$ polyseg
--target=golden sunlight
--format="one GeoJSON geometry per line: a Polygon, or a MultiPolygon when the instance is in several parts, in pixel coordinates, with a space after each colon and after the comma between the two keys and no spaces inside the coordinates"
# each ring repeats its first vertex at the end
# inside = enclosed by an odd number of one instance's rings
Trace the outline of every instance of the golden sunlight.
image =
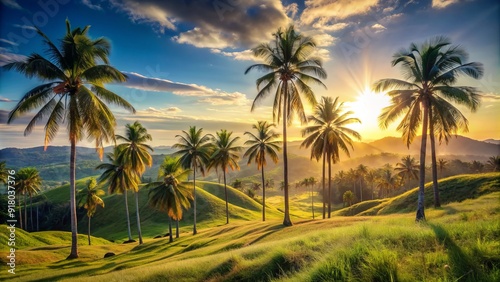
{"type": "Polygon", "coordinates": [[[383,131],[379,128],[378,118],[383,108],[390,104],[390,98],[384,93],[375,93],[367,86],[365,86],[364,91],[359,92],[355,102],[345,102],[346,109],[353,112],[352,117],[355,117],[361,120],[361,124],[354,124],[349,127],[358,131],[362,136],[364,140],[376,139],[387,135],[387,132],[383,131]]]}

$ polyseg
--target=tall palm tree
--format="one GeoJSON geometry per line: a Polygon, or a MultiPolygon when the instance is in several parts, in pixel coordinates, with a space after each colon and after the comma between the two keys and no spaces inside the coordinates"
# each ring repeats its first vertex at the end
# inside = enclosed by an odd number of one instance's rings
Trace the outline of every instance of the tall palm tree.
{"type": "Polygon", "coordinates": [[[131,234],[130,221],[128,203],[128,197],[127,192],[129,189],[136,190],[140,182],[139,176],[133,171],[123,164],[123,158],[118,158],[122,153],[120,148],[115,147],[113,152],[106,155],[110,163],[105,163],[101,164],[96,167],[97,170],[104,170],[98,180],[99,184],[103,183],[108,186],[108,193],[111,194],[120,193],[124,194],[125,206],[127,222],[128,239],[129,243],[133,241],[131,234]]]}
{"type": "MultiPolygon", "coordinates": [[[[152,156],[149,154],[154,150],[148,145],[144,143],[152,140],[151,135],[147,133],[147,129],[143,127],[139,121],[136,121],[132,124],[127,124],[125,136],[116,135],[117,140],[124,141],[118,147],[121,153],[118,157],[120,163],[123,163],[126,168],[132,170],[140,179],[147,167],[152,167],[152,156]]],[[[134,192],[135,196],[136,212],[137,225],[139,238],[139,244],[143,243],[140,221],[139,204],[139,186],[135,186],[134,192]]]]}
{"type": "Polygon", "coordinates": [[[239,159],[239,153],[243,148],[240,146],[236,146],[235,144],[241,137],[236,137],[232,138],[231,136],[233,132],[229,132],[223,128],[221,131],[216,132],[216,136],[212,137],[213,149],[213,153],[211,154],[209,168],[215,168],[220,167],[223,173],[223,177],[225,193],[226,211],[226,224],[230,223],[229,222],[228,199],[226,179],[226,174],[229,168],[232,170],[239,169],[238,161],[239,159]]]}
{"type": "Polygon", "coordinates": [[[446,139],[451,133],[455,133],[459,130],[467,131],[467,119],[451,102],[464,106],[473,111],[477,109],[480,99],[478,92],[475,88],[466,86],[451,86],[456,83],[458,75],[465,75],[478,80],[483,74],[483,65],[475,62],[465,63],[468,54],[462,49],[452,45],[446,37],[437,37],[418,45],[412,43],[409,48],[394,54],[392,64],[402,66],[406,80],[394,79],[382,79],[374,83],[373,87],[376,92],[391,90],[387,93],[391,99],[391,105],[385,108],[379,118],[381,127],[386,127],[398,118],[403,117],[397,129],[403,132],[403,138],[407,145],[411,144],[419,128],[422,128],[418,204],[416,216],[416,221],[425,220],[424,203],[425,165],[427,134],[429,132],[431,140],[433,181],[435,206],[440,206],[437,182],[434,137],[435,133],[446,139]]]}
{"type": "Polygon", "coordinates": [[[203,135],[203,129],[201,128],[197,130],[195,126],[190,127],[188,132],[182,131],[184,135],[176,135],[176,138],[179,138],[179,143],[174,144],[173,147],[179,149],[175,154],[180,155],[179,161],[184,169],[192,168],[193,174],[193,204],[194,208],[193,227],[193,235],[197,234],[196,223],[196,171],[199,170],[204,176],[206,164],[207,166],[212,150],[212,145],[209,143],[211,135],[203,135]]]}
{"type": "Polygon", "coordinates": [[[360,202],[364,201],[363,200],[363,180],[364,180],[366,175],[368,172],[368,168],[366,165],[360,164],[359,164],[356,169],[357,176],[359,180],[359,182],[360,188],[359,186],[360,194],[360,202]]]}
{"type": "Polygon", "coordinates": [[[91,224],[91,219],[95,213],[98,205],[104,208],[104,202],[100,196],[106,195],[104,191],[98,187],[95,178],[91,178],[87,183],[86,188],[79,191],[79,205],[87,210],[88,224],[88,244],[91,245],[91,234],[90,230],[91,224]]]}
{"type": "Polygon", "coordinates": [[[377,178],[377,174],[375,170],[370,168],[365,176],[366,181],[369,183],[370,183],[371,191],[371,197],[370,197],[373,201],[374,197],[374,183],[377,178]]]}
{"type": "Polygon", "coordinates": [[[48,59],[39,54],[33,53],[25,59],[6,64],[3,68],[8,70],[13,69],[23,74],[29,78],[35,77],[45,82],[27,92],[9,114],[8,123],[32,110],[39,109],[27,126],[24,133],[28,136],[38,121],[46,121],[44,142],[46,147],[54,139],[61,124],[66,124],[71,145],[70,162],[70,203],[72,242],[71,252],[68,258],[78,258],[76,199],[76,188],[75,184],[76,174],[76,144],[86,136],[90,140],[95,140],[101,158],[103,153],[103,144],[114,140],[115,117],[105,103],[117,105],[134,112],[134,108],[126,101],[116,94],[104,88],[104,83],[126,81],[126,76],[109,65],[110,42],[105,38],[91,39],[88,35],[89,26],[72,30],[69,20],[66,20],[66,34],[60,42],[60,49],[37,27],[38,34],[43,38],[48,59]]]}
{"type": "Polygon", "coordinates": [[[393,169],[395,170],[397,175],[401,177],[401,182],[409,181],[413,179],[418,179],[419,166],[415,158],[410,156],[409,154],[401,159],[401,162],[397,163],[395,168],[393,169]]]}
{"type": "Polygon", "coordinates": [[[309,120],[313,121],[314,125],[309,126],[302,130],[302,136],[307,136],[302,143],[301,146],[308,148],[311,147],[311,158],[318,160],[323,156],[323,194],[325,197],[325,159],[328,164],[328,219],[331,215],[331,162],[335,163],[340,160],[340,150],[346,153],[347,156],[350,156],[349,147],[353,150],[352,142],[352,138],[361,139],[360,133],[347,127],[347,125],[361,121],[359,119],[350,117],[352,111],[343,111],[343,103],[339,103],[337,96],[334,101],[331,97],[322,97],[321,101],[315,108],[314,114],[309,117],[309,120]]]}
{"type": "Polygon", "coordinates": [[[314,188],[318,182],[316,178],[314,177],[309,177],[308,179],[308,183],[311,187],[311,203],[312,213],[313,219],[315,219],[314,206],[314,188]]]}
{"type": "Polygon", "coordinates": [[[349,191],[344,192],[343,196],[342,196],[344,204],[345,203],[347,203],[348,206],[351,206],[353,201],[354,201],[354,193],[352,191],[348,190],[349,191]]]}
{"type": "MultiPolygon", "coordinates": [[[[183,215],[183,209],[188,209],[190,206],[190,201],[194,198],[191,190],[187,185],[187,180],[190,170],[184,170],[181,165],[178,159],[167,156],[164,161],[159,170],[158,177],[159,181],[150,183],[145,187],[150,189],[149,194],[149,204],[155,208],[168,214],[169,222],[169,241],[173,243],[172,219],[176,220],[177,224],[183,215]]],[[[178,234],[178,223],[177,228],[176,234],[178,234]]]]}
{"type": "Polygon", "coordinates": [[[267,154],[275,164],[278,162],[278,153],[280,150],[281,141],[274,140],[281,136],[270,129],[276,125],[270,124],[265,121],[257,121],[259,122],[251,127],[256,130],[256,134],[249,132],[245,132],[244,135],[249,135],[249,139],[244,144],[249,146],[243,157],[248,158],[247,166],[251,164],[252,160],[257,164],[257,169],[261,169],[261,178],[263,190],[262,194],[263,200],[262,220],[265,221],[265,208],[266,206],[265,201],[266,197],[265,194],[267,183],[265,183],[264,168],[267,164],[266,156],[267,154]]]}
{"type": "Polygon", "coordinates": [[[254,55],[264,60],[265,63],[255,64],[246,69],[245,74],[253,69],[257,69],[268,73],[256,80],[258,93],[254,100],[251,110],[253,111],[257,103],[270,94],[273,89],[276,89],[273,107],[273,120],[280,121],[280,116],[282,116],[283,126],[283,151],[284,181],[284,219],[283,224],[286,226],[292,226],[289,210],[289,191],[287,147],[287,124],[291,124],[295,113],[303,124],[307,121],[301,97],[302,96],[312,105],[316,105],[316,99],[312,90],[309,85],[311,82],[319,84],[324,86],[320,79],[325,79],[327,75],[325,71],[322,67],[322,63],[320,59],[311,56],[316,47],[316,45],[312,38],[304,36],[296,32],[292,25],[283,31],[280,28],[274,35],[274,41],[270,44],[262,44],[253,49],[254,55]]]}
{"type": "Polygon", "coordinates": [[[500,155],[498,156],[493,156],[488,158],[487,164],[491,170],[491,171],[495,172],[500,171],[500,155]]]}
{"type": "Polygon", "coordinates": [[[31,202],[30,206],[31,210],[30,214],[31,228],[32,232],[34,229],[33,221],[32,204],[32,196],[36,194],[40,191],[41,187],[42,180],[37,169],[32,167],[21,168],[17,173],[16,178],[16,183],[14,186],[16,190],[24,195],[24,226],[25,230],[29,231],[27,220],[27,197],[29,196],[31,202]]]}

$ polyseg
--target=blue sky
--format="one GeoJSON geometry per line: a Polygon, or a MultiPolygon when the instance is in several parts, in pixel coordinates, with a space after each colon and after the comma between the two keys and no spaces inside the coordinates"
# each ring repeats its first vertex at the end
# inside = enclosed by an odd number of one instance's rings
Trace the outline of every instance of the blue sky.
{"type": "MultiPolygon", "coordinates": [[[[401,78],[399,70],[390,66],[391,55],[413,42],[418,43],[437,35],[445,35],[468,51],[471,61],[483,62],[486,75],[479,81],[461,79],[458,84],[476,86],[484,95],[481,108],[475,113],[463,111],[470,121],[470,131],[464,135],[481,140],[489,138],[500,139],[500,57],[500,4],[496,1],[479,0],[387,1],[370,0],[304,1],[252,0],[179,0],[163,1],[113,0],[109,1],[89,0],[74,1],[62,0],[28,1],[0,0],[0,64],[26,56],[33,52],[43,53],[42,41],[33,31],[33,25],[37,26],[56,42],[65,32],[65,18],[69,19],[73,27],[91,25],[90,36],[94,38],[104,36],[112,42],[110,63],[130,77],[125,84],[107,86],[131,102],[138,112],[135,116],[116,108],[118,123],[117,133],[121,133],[126,123],[140,120],[153,136],[153,146],[173,145],[176,134],[194,124],[212,133],[224,127],[240,135],[258,120],[272,120],[271,100],[263,101],[254,112],[250,113],[250,106],[256,94],[255,80],[261,73],[243,74],[246,68],[257,61],[251,54],[250,49],[260,43],[267,42],[278,27],[293,24],[302,33],[315,37],[318,44],[317,56],[322,58],[329,77],[324,81],[328,89],[314,87],[316,96],[339,96],[364,124],[356,127],[365,142],[388,135],[399,136],[394,127],[384,130],[378,129],[376,118],[387,101],[385,95],[369,93],[369,85],[378,79],[390,77],[401,78]]],[[[5,125],[5,117],[22,95],[41,82],[34,79],[27,79],[15,72],[0,70],[0,148],[40,146],[43,142],[43,124],[28,137],[23,137],[23,130],[30,116],[20,119],[13,124],[5,125]]],[[[62,129],[53,145],[68,145],[66,132],[62,129]]],[[[291,140],[300,138],[300,124],[296,123],[290,130],[291,140]]]]}

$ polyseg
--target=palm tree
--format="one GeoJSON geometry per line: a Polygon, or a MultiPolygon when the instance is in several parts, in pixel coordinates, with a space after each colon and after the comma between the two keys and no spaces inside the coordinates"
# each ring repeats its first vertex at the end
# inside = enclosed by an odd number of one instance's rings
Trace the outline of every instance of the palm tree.
{"type": "Polygon", "coordinates": [[[447,161],[443,159],[439,159],[438,162],[438,166],[441,177],[442,177],[443,171],[446,170],[447,164],[448,166],[448,161],[447,161]]]}
{"type": "Polygon", "coordinates": [[[228,199],[226,179],[226,174],[229,168],[232,170],[239,169],[238,161],[239,157],[238,152],[242,150],[242,146],[236,146],[235,144],[241,137],[236,137],[232,138],[231,136],[233,132],[229,132],[223,128],[221,131],[216,132],[216,136],[212,137],[213,149],[213,153],[211,154],[209,168],[215,168],[220,167],[223,173],[223,177],[225,193],[226,211],[226,224],[230,223],[229,222],[228,199]]]}
{"type": "Polygon", "coordinates": [[[2,161],[1,163],[0,161],[0,182],[4,184],[5,186],[8,182],[8,177],[9,175],[7,171],[6,165],[6,161],[2,161]]]}
{"type": "Polygon", "coordinates": [[[274,139],[279,138],[280,135],[274,132],[271,128],[275,126],[274,124],[270,124],[265,121],[259,121],[251,127],[256,130],[256,134],[249,132],[244,133],[245,135],[249,135],[249,139],[244,144],[249,146],[243,157],[248,158],[247,166],[251,164],[253,159],[257,165],[257,169],[261,169],[261,177],[263,190],[262,194],[263,200],[262,220],[265,221],[265,189],[268,183],[265,183],[264,168],[267,164],[266,155],[268,155],[275,164],[278,162],[278,153],[280,150],[281,141],[277,141],[274,139]]]}
{"type": "Polygon", "coordinates": [[[392,174],[392,170],[390,169],[384,169],[381,176],[378,181],[377,187],[379,190],[379,194],[383,197],[384,197],[384,193],[382,192],[386,191],[385,196],[391,191],[396,189],[398,186],[399,181],[398,180],[397,176],[392,174]]]}
{"type": "Polygon", "coordinates": [[[401,177],[401,181],[403,182],[409,180],[407,181],[414,179],[418,179],[419,166],[415,158],[409,155],[402,158],[400,163],[397,163],[395,168],[394,169],[397,173],[397,175],[401,177]]]}
{"type": "Polygon", "coordinates": [[[359,186],[360,194],[360,202],[364,201],[363,200],[363,181],[365,177],[368,172],[368,167],[360,163],[356,169],[357,176],[359,180],[360,188],[359,186]]]}
{"type": "Polygon", "coordinates": [[[106,155],[110,163],[104,163],[97,166],[96,169],[100,170],[104,170],[98,180],[99,184],[103,183],[108,186],[108,194],[122,193],[124,194],[125,206],[127,221],[128,241],[133,242],[131,234],[130,221],[128,203],[128,197],[127,192],[129,189],[137,191],[140,180],[137,174],[123,164],[123,158],[118,157],[122,154],[121,148],[115,147],[113,152],[106,155]]]}
{"type": "MultiPolygon", "coordinates": [[[[308,118],[314,122],[315,125],[309,126],[302,130],[302,136],[307,136],[302,143],[301,146],[308,148],[311,147],[311,158],[318,160],[323,156],[323,196],[325,196],[325,162],[328,161],[328,218],[330,218],[331,212],[331,162],[335,163],[340,160],[340,149],[350,157],[349,148],[353,149],[352,142],[352,137],[361,140],[361,134],[345,126],[356,122],[360,122],[360,119],[349,117],[352,113],[351,111],[343,112],[343,103],[338,103],[338,96],[334,100],[330,97],[322,97],[321,101],[316,107],[313,115],[308,118]]],[[[323,214],[325,214],[325,201],[323,204],[323,214]]]]}
{"type": "Polygon", "coordinates": [[[193,198],[194,214],[193,235],[197,234],[196,223],[196,171],[199,170],[204,176],[206,166],[210,158],[212,147],[210,143],[210,135],[203,135],[203,130],[201,127],[198,131],[195,126],[189,127],[189,132],[183,131],[184,136],[176,135],[176,138],[179,138],[179,143],[174,144],[172,147],[180,149],[175,153],[180,156],[179,161],[184,169],[192,168],[193,174],[193,198]]]}
{"type": "Polygon", "coordinates": [[[500,155],[498,156],[493,156],[488,158],[487,164],[491,170],[491,171],[495,172],[500,171],[500,155]]]}
{"type": "Polygon", "coordinates": [[[283,146],[284,186],[284,219],[283,224],[286,226],[292,226],[289,210],[289,191],[287,147],[287,124],[291,124],[295,113],[303,124],[307,121],[301,97],[302,96],[312,105],[316,105],[316,99],[309,83],[313,82],[324,86],[320,79],[326,78],[326,73],[322,66],[321,59],[310,57],[316,47],[315,42],[309,37],[304,36],[296,32],[292,25],[283,32],[280,28],[274,35],[274,41],[270,44],[261,44],[252,50],[255,56],[263,59],[265,63],[255,64],[246,69],[245,74],[253,69],[257,69],[268,73],[256,80],[258,93],[254,100],[251,110],[253,111],[257,103],[270,94],[273,89],[276,89],[273,107],[273,119],[279,123],[281,114],[283,123],[283,146]]]}
{"type": "Polygon", "coordinates": [[[16,183],[14,186],[16,190],[24,195],[24,227],[28,232],[27,215],[27,195],[30,199],[30,206],[31,210],[30,212],[31,230],[34,230],[33,226],[32,200],[32,196],[40,191],[42,180],[37,169],[32,167],[21,168],[17,173],[16,178],[16,183]]]}
{"type": "Polygon", "coordinates": [[[82,206],[87,210],[88,224],[88,241],[89,247],[91,244],[90,230],[91,224],[91,218],[95,214],[96,210],[99,205],[104,208],[104,202],[100,196],[106,195],[102,189],[98,188],[95,178],[91,178],[87,183],[86,188],[79,191],[79,206],[82,207],[82,206]]]}
{"type": "Polygon", "coordinates": [[[181,167],[181,163],[177,159],[166,156],[157,176],[159,181],[150,183],[145,187],[150,188],[149,195],[149,204],[155,208],[168,214],[169,222],[169,242],[173,242],[172,219],[176,220],[177,226],[176,236],[178,239],[178,221],[183,217],[183,209],[188,209],[190,206],[190,202],[193,198],[193,194],[186,181],[191,170],[185,170],[181,167]]]}
{"type": "Polygon", "coordinates": [[[303,182],[307,189],[307,186],[311,186],[311,209],[313,216],[313,220],[314,218],[314,187],[318,182],[314,176],[310,176],[312,177],[306,178],[303,181],[303,182]]]}
{"type": "Polygon", "coordinates": [[[480,97],[476,88],[463,86],[451,86],[456,82],[459,75],[465,75],[477,79],[483,76],[483,69],[482,64],[474,62],[470,63],[464,63],[468,54],[463,49],[452,45],[446,37],[436,37],[418,46],[412,43],[408,49],[402,50],[394,55],[392,65],[401,65],[406,76],[406,80],[394,79],[383,79],[374,83],[373,87],[376,92],[391,90],[387,93],[391,98],[391,105],[384,109],[379,118],[381,127],[386,127],[401,116],[403,117],[397,129],[402,131],[404,140],[408,147],[416,135],[418,128],[422,128],[418,204],[416,216],[416,221],[425,220],[424,203],[425,163],[427,135],[429,130],[431,139],[433,182],[435,206],[440,206],[437,182],[437,173],[435,156],[434,133],[445,139],[451,134],[461,130],[467,130],[467,120],[459,110],[450,103],[450,101],[466,107],[473,111],[477,109],[480,97]]]}
{"type": "Polygon", "coordinates": [[[377,178],[377,174],[375,170],[370,168],[365,176],[366,181],[369,183],[370,183],[371,191],[371,198],[373,201],[374,197],[374,183],[377,178]]]}
{"type": "Polygon", "coordinates": [[[346,202],[348,206],[351,206],[353,201],[354,201],[354,195],[352,191],[348,190],[349,191],[344,192],[343,197],[343,201],[345,204],[346,202]]]}
{"type": "MultiPolygon", "coordinates": [[[[153,150],[149,145],[145,144],[146,141],[151,141],[152,139],[151,135],[147,133],[147,129],[143,127],[141,123],[136,121],[132,124],[126,124],[126,136],[116,135],[116,138],[125,142],[117,146],[121,153],[118,157],[120,163],[123,163],[126,168],[131,170],[140,178],[143,174],[146,168],[152,166],[152,158],[150,154],[153,150]]],[[[135,186],[134,189],[136,208],[136,215],[139,239],[139,244],[143,243],[140,221],[139,204],[139,186],[135,186]]]]}
{"type": "Polygon", "coordinates": [[[76,188],[75,184],[76,174],[76,144],[86,136],[90,140],[95,140],[100,156],[103,154],[103,144],[114,140],[114,130],[116,123],[114,116],[105,103],[117,105],[134,112],[134,108],[126,101],[116,94],[104,88],[104,83],[126,81],[126,76],[109,65],[110,42],[104,38],[93,40],[88,36],[89,26],[72,30],[69,20],[66,20],[66,32],[59,49],[42,31],[37,28],[37,32],[44,40],[49,58],[45,58],[41,55],[34,53],[25,59],[9,63],[3,67],[8,70],[13,69],[30,78],[34,77],[47,82],[28,91],[9,114],[8,123],[34,109],[39,109],[27,126],[24,133],[28,135],[37,123],[42,120],[46,121],[44,142],[46,148],[56,135],[61,123],[67,124],[68,133],[71,146],[70,161],[70,203],[72,242],[71,252],[68,258],[78,258],[76,199],[76,188]]]}

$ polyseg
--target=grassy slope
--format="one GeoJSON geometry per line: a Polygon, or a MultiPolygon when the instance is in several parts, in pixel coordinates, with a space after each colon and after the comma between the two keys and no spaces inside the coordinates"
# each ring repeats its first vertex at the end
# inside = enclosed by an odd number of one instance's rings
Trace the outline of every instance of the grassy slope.
{"type": "MultiPolygon", "coordinates": [[[[123,281],[124,276],[129,281],[323,281],[327,278],[356,281],[415,281],[497,281],[500,276],[500,224],[498,220],[500,192],[494,192],[475,199],[446,205],[444,209],[427,209],[428,224],[415,224],[413,214],[399,214],[377,217],[338,217],[326,220],[306,221],[297,222],[293,227],[284,228],[279,221],[273,220],[265,222],[236,222],[226,226],[201,229],[199,234],[195,236],[186,234],[170,245],[167,239],[147,240],[143,246],[129,246],[113,258],[90,259],[90,253],[102,252],[102,246],[80,249],[84,259],[36,265],[28,267],[19,266],[15,278],[22,281],[51,281],[67,279],[71,281],[123,281]]],[[[2,271],[0,279],[12,277],[2,271]]],[[[40,250],[31,250],[34,254],[40,250]]]]}
{"type": "MultiPolygon", "coordinates": [[[[186,232],[170,245],[167,239],[147,239],[143,246],[115,244],[80,248],[82,258],[76,261],[62,261],[69,251],[66,247],[57,258],[52,257],[53,251],[42,248],[20,250],[19,256],[35,258],[29,268],[20,265],[16,278],[22,281],[40,280],[52,281],[61,279],[103,281],[120,281],[125,277],[131,281],[218,281],[222,280],[243,281],[323,281],[327,278],[336,277],[340,280],[367,281],[387,281],[391,279],[402,281],[500,281],[500,194],[498,187],[499,173],[447,179],[442,185],[454,185],[455,193],[450,194],[461,202],[448,203],[440,209],[426,209],[428,224],[415,224],[413,212],[373,217],[362,216],[352,217],[336,217],[327,220],[305,221],[296,221],[294,227],[284,228],[279,220],[245,222],[233,220],[230,225],[206,228],[204,223],[195,237],[186,232]],[[110,249],[120,255],[102,260],[102,255],[110,249]],[[485,194],[475,199],[463,200],[460,194],[465,191],[472,197],[485,194]],[[55,263],[38,264],[45,259],[49,262],[61,260],[55,263]]],[[[404,199],[398,197],[383,202],[396,204],[404,199]]],[[[11,277],[2,271],[0,279],[11,277]]],[[[0,252],[0,257],[5,257],[5,252],[0,252]]],[[[391,205],[385,205],[388,212],[391,205]]]]}
{"type": "MultiPolygon", "coordinates": [[[[91,222],[92,235],[116,241],[125,240],[127,237],[124,195],[108,195],[103,197],[105,204],[105,208],[98,207],[97,211],[91,222]]],[[[225,224],[225,209],[224,186],[216,183],[197,181],[197,219],[199,228],[204,228],[225,224]]],[[[139,206],[143,236],[152,238],[158,235],[164,235],[168,228],[168,219],[166,214],[157,211],[148,206],[148,190],[141,189],[139,195],[139,206]]],[[[230,220],[257,220],[261,218],[262,205],[238,190],[228,186],[228,193],[230,220]]],[[[64,185],[44,193],[48,199],[55,203],[67,203],[69,198],[69,185],[64,185]]],[[[129,191],[128,198],[131,226],[133,237],[137,236],[135,197],[134,193],[129,191]]],[[[184,217],[180,222],[181,230],[188,233],[193,223],[193,208],[184,212],[184,217]]],[[[268,218],[279,218],[282,214],[275,208],[269,205],[266,210],[268,218]]],[[[87,233],[87,218],[83,215],[79,221],[79,233],[87,233]]],[[[77,180],[77,189],[83,189],[88,178],[77,180]]]]}
{"type": "MultiPolygon", "coordinates": [[[[454,176],[439,180],[439,189],[441,204],[446,204],[452,202],[458,202],[472,198],[476,198],[482,195],[500,190],[500,173],[487,173],[483,174],[475,174],[454,176]]],[[[350,207],[334,212],[333,215],[347,216],[348,215],[377,215],[390,214],[400,212],[410,212],[415,210],[418,196],[418,188],[414,188],[398,196],[387,199],[378,199],[355,204],[350,207]]],[[[425,207],[432,207],[434,197],[432,183],[425,184],[425,207]]]]}

